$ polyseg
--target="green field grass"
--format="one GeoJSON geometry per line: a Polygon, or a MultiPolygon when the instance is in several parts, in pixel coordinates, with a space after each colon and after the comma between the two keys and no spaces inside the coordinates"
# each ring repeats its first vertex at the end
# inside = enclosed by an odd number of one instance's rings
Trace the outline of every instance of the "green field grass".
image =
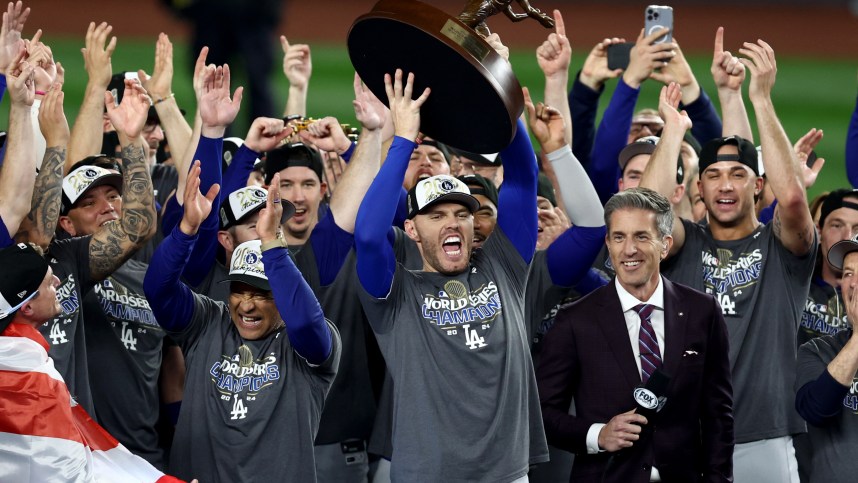
{"type": "MultiPolygon", "coordinates": [[[[816,152],[827,160],[817,184],[810,191],[811,197],[822,191],[847,186],[843,156],[847,128],[856,97],[856,62],[791,58],[778,58],[778,79],[773,93],[776,109],[790,138],[794,141],[812,127],[823,129],[826,135],[816,152]]],[[[351,105],[353,72],[346,50],[341,46],[313,45],[313,72],[308,103],[308,113],[315,118],[333,114],[343,122],[356,123],[351,105]]],[[[62,62],[66,70],[66,111],[72,123],[83,93],[86,80],[81,54],[82,40],[52,39],[52,46],[56,59],[62,62]]],[[[154,42],[122,39],[114,55],[113,64],[114,72],[143,68],[150,72],[154,61],[154,42]]],[[[187,46],[175,45],[175,65],[174,90],[180,105],[192,114],[195,101],[191,86],[191,63],[187,46]]],[[[522,85],[528,86],[535,97],[541,97],[543,80],[532,51],[512,51],[511,61],[522,85]]],[[[714,90],[709,71],[710,58],[706,55],[688,55],[688,59],[704,89],[714,97],[714,90]]],[[[271,59],[276,63],[272,78],[279,107],[285,103],[287,87],[278,59],[271,59]]],[[[644,85],[638,107],[656,107],[660,85],[650,81],[644,85]]],[[[8,118],[8,100],[4,100],[0,115],[0,126],[6,126],[8,118]]],[[[235,134],[242,135],[249,123],[244,115],[236,123],[235,134]]],[[[575,53],[572,62],[572,72],[577,71],[584,59],[584,53],[575,53]]],[[[234,85],[241,85],[242,78],[240,65],[233,63],[234,85]]],[[[613,88],[612,82],[602,97],[602,110],[606,106],[613,88]]]]}

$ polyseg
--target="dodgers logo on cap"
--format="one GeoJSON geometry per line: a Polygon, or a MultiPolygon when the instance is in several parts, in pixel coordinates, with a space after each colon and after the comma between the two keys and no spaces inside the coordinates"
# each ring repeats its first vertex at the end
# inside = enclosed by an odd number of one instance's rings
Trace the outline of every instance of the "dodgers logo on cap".
{"type": "Polygon", "coordinates": [[[251,252],[247,252],[244,259],[244,263],[247,265],[252,266],[257,264],[259,260],[258,256],[255,253],[251,252]]]}

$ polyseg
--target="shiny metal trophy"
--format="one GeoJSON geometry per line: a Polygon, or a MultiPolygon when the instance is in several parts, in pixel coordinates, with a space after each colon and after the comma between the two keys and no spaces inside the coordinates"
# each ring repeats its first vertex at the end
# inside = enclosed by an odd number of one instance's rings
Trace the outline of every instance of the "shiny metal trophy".
{"type": "Polygon", "coordinates": [[[523,111],[523,98],[520,85],[510,66],[474,29],[486,34],[485,18],[502,12],[513,21],[535,18],[547,27],[553,26],[553,19],[528,4],[526,0],[516,0],[526,13],[513,13],[510,0],[471,0],[457,19],[425,3],[412,0],[380,0],[370,12],[356,19],[349,31],[347,45],[353,66],[369,89],[383,102],[388,103],[383,80],[385,73],[393,74],[397,68],[416,74],[414,92],[418,93],[428,86],[433,91],[421,110],[421,132],[454,147],[477,153],[495,153],[509,145],[515,135],[517,119],[523,111]]]}

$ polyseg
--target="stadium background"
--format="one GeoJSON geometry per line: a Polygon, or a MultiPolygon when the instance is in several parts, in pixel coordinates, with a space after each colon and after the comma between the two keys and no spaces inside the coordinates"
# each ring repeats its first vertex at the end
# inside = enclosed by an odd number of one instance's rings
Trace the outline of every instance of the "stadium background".
{"type": "MultiPolygon", "coordinates": [[[[743,42],[764,39],[776,49],[779,76],[773,94],[776,109],[793,141],[813,127],[823,129],[826,136],[816,150],[827,162],[810,195],[847,185],[843,156],[848,121],[855,105],[858,44],[856,6],[845,0],[710,2],[695,0],[669,2],[674,7],[675,33],[701,85],[717,103],[709,70],[714,32],[718,26],[726,27],[725,48],[735,53],[743,42]]],[[[88,21],[106,21],[113,25],[118,44],[113,61],[114,72],[143,68],[151,72],[154,59],[154,45],[158,32],[168,33],[175,46],[174,90],[180,105],[186,107],[190,121],[194,100],[190,82],[192,63],[187,45],[191,28],[167,7],[168,0],[89,0],[83,3],[69,0],[30,0],[25,3],[33,9],[23,34],[29,38],[38,27],[45,31],[43,38],[66,68],[66,111],[72,123],[82,96],[86,80],[80,51],[88,21]]],[[[374,0],[327,0],[305,1],[285,0],[278,30],[294,43],[309,43],[312,49],[313,71],[308,100],[308,114],[316,118],[331,114],[354,125],[351,87],[353,71],[344,47],[348,29],[356,17],[371,10],[374,0]]],[[[643,23],[643,11],[648,2],[636,1],[593,2],[532,0],[533,5],[549,13],[554,7],[562,11],[573,51],[571,71],[576,73],[594,44],[608,35],[634,40],[643,23]]],[[[511,61],[520,81],[539,97],[544,84],[533,52],[549,32],[532,20],[514,24],[501,17],[494,17],[488,23],[512,50],[511,61]]],[[[271,60],[279,110],[283,107],[288,86],[281,68],[282,56],[271,60]]],[[[646,82],[637,107],[657,107],[658,83],[646,82]]],[[[442,0],[429,2],[452,15],[458,13],[465,1],[442,0]]],[[[242,84],[240,58],[231,64],[235,77],[234,86],[242,84]]],[[[8,100],[4,100],[0,113],[0,126],[8,125],[8,100]]],[[[249,121],[240,116],[235,132],[241,136],[249,121]]],[[[604,110],[614,85],[610,82],[600,105],[604,110]]]]}

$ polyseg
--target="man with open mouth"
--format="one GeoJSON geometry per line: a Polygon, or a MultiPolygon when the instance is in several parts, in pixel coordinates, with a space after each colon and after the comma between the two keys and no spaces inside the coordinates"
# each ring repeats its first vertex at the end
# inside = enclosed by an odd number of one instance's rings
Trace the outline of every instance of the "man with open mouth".
{"type": "MultiPolygon", "coordinates": [[[[525,481],[529,465],[546,461],[548,457],[525,324],[524,293],[528,271],[536,246],[536,158],[521,120],[513,143],[501,153],[508,166],[504,186],[498,198],[499,214],[495,230],[478,251],[472,253],[474,242],[474,213],[480,206],[464,182],[443,174],[419,181],[408,193],[405,234],[416,243],[422,258],[422,270],[410,270],[398,263],[388,237],[411,154],[417,145],[420,107],[430,94],[428,89],[412,101],[413,74],[406,81],[400,70],[385,79],[396,136],[386,159],[361,204],[355,230],[355,244],[361,301],[394,382],[391,481],[525,481]],[[447,436],[443,445],[436,444],[439,433],[447,436]]],[[[531,121],[545,125],[560,118],[558,113],[542,105],[534,107],[527,96],[531,121]]]]}
{"type": "Polygon", "coordinates": [[[339,366],[341,346],[338,329],[325,317],[316,297],[289,256],[285,241],[276,236],[284,210],[295,211],[279,194],[279,174],[275,174],[255,227],[260,239],[247,241],[234,249],[227,280],[231,286],[228,305],[194,293],[180,278],[201,226],[211,211],[218,189],[214,185],[205,196],[199,191],[199,162],[191,169],[184,195],[184,218],[156,250],[143,284],[158,322],[181,346],[187,365],[184,398],[172,448],[171,467],[178,474],[193,475],[205,481],[268,481],[285,478],[291,481],[316,481],[313,445],[325,398],[339,366]]]}

